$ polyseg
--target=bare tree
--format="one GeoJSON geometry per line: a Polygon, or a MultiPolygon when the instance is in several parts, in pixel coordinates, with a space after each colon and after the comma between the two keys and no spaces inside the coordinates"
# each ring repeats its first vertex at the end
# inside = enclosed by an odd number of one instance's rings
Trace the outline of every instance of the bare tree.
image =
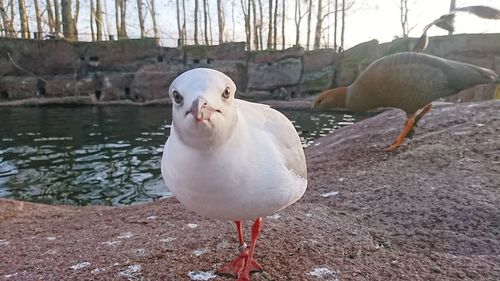
{"type": "Polygon", "coordinates": [[[75,0],[75,6],[74,13],[72,19],[73,23],[72,25],[73,29],[73,33],[75,37],[75,40],[78,40],[78,33],[77,26],[79,14],[80,8],[80,0],[75,0]]]}
{"type": "Polygon", "coordinates": [[[203,6],[204,24],[204,29],[205,45],[209,45],[209,41],[208,32],[209,32],[208,27],[208,12],[209,12],[207,8],[207,0],[203,0],[203,6]]]}
{"type": "Polygon", "coordinates": [[[343,52],[344,48],[344,42],[345,24],[345,14],[346,10],[345,5],[346,7],[345,2],[347,0],[342,0],[342,22],[341,35],[340,46],[343,52]]]}
{"type": "Polygon", "coordinates": [[[96,28],[96,40],[98,41],[102,41],[103,29],[103,24],[102,11],[101,0],[96,0],[95,20],[96,28]]]}
{"type": "Polygon", "coordinates": [[[259,44],[259,49],[262,50],[263,50],[263,35],[262,31],[263,27],[263,11],[262,4],[261,0],[258,0],[259,10],[259,39],[260,37],[259,44]]]}
{"type": "Polygon", "coordinates": [[[222,0],[217,0],[217,5],[218,23],[218,38],[219,44],[222,44],[224,40],[223,38],[224,34],[225,21],[224,20],[224,9],[223,5],[222,0]]]}
{"type": "Polygon", "coordinates": [[[250,9],[251,5],[250,0],[245,4],[244,0],[240,0],[242,9],[242,12],[244,16],[245,26],[246,42],[247,50],[250,51],[251,49],[251,31],[250,18],[251,14],[250,13],[250,9]]]}
{"type": "Polygon", "coordinates": [[[74,22],[71,11],[72,9],[72,0],[64,0],[66,1],[61,1],[61,13],[62,19],[63,33],[65,38],[72,41],[76,39],[76,34],[73,32],[75,31],[74,22]]]}
{"type": "Polygon", "coordinates": [[[337,41],[338,35],[337,37],[338,23],[338,0],[335,0],[334,18],[334,47],[335,51],[339,50],[337,49],[338,45],[337,46],[337,41]]]}
{"type": "Polygon", "coordinates": [[[303,18],[307,13],[302,13],[301,2],[303,0],[296,0],[295,3],[295,13],[294,18],[296,29],[296,33],[295,46],[300,46],[300,30],[301,22],[303,18]]]}
{"type": "Polygon", "coordinates": [[[28,15],[26,9],[26,4],[25,0],[17,0],[19,1],[18,4],[20,21],[21,31],[21,37],[24,38],[28,39],[30,37],[29,24],[28,19],[28,15]]]}
{"type": "Polygon", "coordinates": [[[58,37],[61,32],[61,24],[60,13],[60,9],[59,0],[54,0],[54,16],[55,22],[54,20],[55,26],[55,31],[58,37]]]}
{"type": "Polygon", "coordinates": [[[55,31],[55,21],[51,5],[51,1],[50,0],[46,0],[46,8],[48,20],[49,31],[50,33],[54,33],[55,31]]]}
{"type": "Polygon", "coordinates": [[[210,41],[210,45],[214,44],[213,43],[213,32],[212,23],[212,19],[210,11],[210,1],[207,2],[208,19],[208,25],[210,36],[209,35],[210,41]]]}
{"type": "MultiPolygon", "coordinates": [[[[456,0],[451,0],[450,3],[450,9],[449,11],[450,13],[454,11],[456,7],[456,0]]],[[[450,19],[450,23],[453,27],[454,23],[454,18],[450,19]]],[[[449,35],[452,35],[454,31],[453,30],[449,30],[449,35]]]]}
{"type": "Polygon", "coordinates": [[[282,49],[285,49],[285,14],[286,16],[285,9],[285,0],[282,0],[282,32],[282,49]]]}
{"type": "Polygon", "coordinates": [[[255,0],[251,0],[253,15],[253,19],[254,37],[254,46],[255,50],[259,50],[259,40],[258,27],[257,20],[256,5],[255,0]]]}
{"type": "Polygon", "coordinates": [[[273,40],[273,48],[276,49],[277,49],[277,26],[278,8],[278,0],[276,0],[275,3],[274,9],[273,30],[273,35],[274,33],[273,40]]]}
{"type": "Polygon", "coordinates": [[[409,31],[408,14],[409,10],[408,5],[408,0],[400,0],[400,22],[402,27],[403,35],[402,33],[403,38],[407,38],[408,36],[409,31]]]}
{"type": "Polygon", "coordinates": [[[198,13],[199,5],[198,0],[195,0],[194,20],[194,41],[195,45],[199,45],[198,38],[198,13]]]}
{"type": "Polygon", "coordinates": [[[15,37],[15,33],[13,25],[13,18],[9,18],[9,15],[8,15],[4,5],[3,0],[0,0],[0,12],[2,19],[3,24],[5,31],[5,35],[9,37],[15,37]]]}
{"type": "Polygon", "coordinates": [[[322,0],[318,0],[317,4],[318,6],[316,22],[315,35],[314,39],[314,43],[313,48],[316,49],[314,50],[319,49],[321,36],[322,26],[322,22],[324,18],[322,16],[322,8],[323,10],[322,4],[322,0]]]}
{"type": "Polygon", "coordinates": [[[181,23],[180,7],[179,0],[176,0],[176,7],[177,19],[178,37],[178,45],[180,46],[184,45],[183,34],[181,23]]]}
{"type": "Polygon", "coordinates": [[[40,5],[38,0],[34,0],[35,12],[36,23],[37,29],[37,35],[35,39],[41,39],[42,37],[43,32],[42,21],[41,13],[40,9],[40,5]]]}
{"type": "Polygon", "coordinates": [[[126,1],[124,0],[115,0],[115,18],[117,34],[117,38],[120,40],[121,39],[125,39],[128,37],[126,27],[126,1]]]}
{"type": "Polygon", "coordinates": [[[94,25],[94,20],[95,10],[93,0],[90,0],[89,4],[90,12],[90,17],[89,15],[90,20],[91,38],[92,42],[96,41],[95,40],[94,25]]]}
{"type": "Polygon", "coordinates": [[[273,15],[272,10],[273,4],[273,0],[269,0],[269,17],[268,32],[267,45],[267,49],[271,49],[272,47],[272,29],[273,31],[272,24],[272,17],[273,15]]]}
{"type": "Polygon", "coordinates": [[[186,20],[186,13],[185,4],[185,0],[182,0],[183,18],[183,23],[182,27],[183,39],[184,40],[183,45],[186,45],[187,37],[186,20]]]}
{"type": "Polygon", "coordinates": [[[307,37],[306,46],[306,50],[309,50],[310,39],[311,27],[312,9],[312,0],[309,0],[308,3],[308,8],[307,10],[308,14],[307,31],[307,37]]]}
{"type": "Polygon", "coordinates": [[[137,0],[137,8],[139,24],[140,31],[141,37],[142,38],[146,37],[144,22],[145,22],[145,15],[143,11],[143,1],[141,0],[137,0]]]}
{"type": "Polygon", "coordinates": [[[155,0],[149,0],[149,8],[152,20],[153,26],[154,37],[156,38],[157,42],[159,42],[160,36],[160,35],[157,23],[156,16],[155,0]]]}

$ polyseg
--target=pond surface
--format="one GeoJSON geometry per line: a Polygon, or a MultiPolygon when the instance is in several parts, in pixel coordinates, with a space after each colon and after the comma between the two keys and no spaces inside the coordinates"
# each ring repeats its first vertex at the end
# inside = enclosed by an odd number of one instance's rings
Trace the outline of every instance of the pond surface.
{"type": "MultiPolygon", "coordinates": [[[[53,204],[62,204],[85,205],[91,204],[108,205],[118,205],[140,203],[171,195],[161,177],[160,166],[162,150],[170,130],[171,112],[170,107],[97,106],[93,107],[24,107],[0,108],[0,197],[53,204]]],[[[313,140],[338,128],[355,122],[368,116],[332,112],[314,113],[307,111],[296,111],[284,110],[283,113],[291,119],[300,135],[304,146],[311,144],[313,140]]]]}

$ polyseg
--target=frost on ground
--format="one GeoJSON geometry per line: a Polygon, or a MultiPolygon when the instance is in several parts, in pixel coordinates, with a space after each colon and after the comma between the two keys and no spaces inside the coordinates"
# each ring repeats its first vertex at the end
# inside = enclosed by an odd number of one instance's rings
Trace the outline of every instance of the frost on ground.
{"type": "Polygon", "coordinates": [[[90,266],[90,262],[82,262],[77,264],[76,264],[70,267],[71,269],[75,270],[79,270],[84,268],[88,266],[89,264],[90,266]]]}
{"type": "Polygon", "coordinates": [[[15,273],[7,274],[4,275],[4,276],[6,279],[17,276],[18,274],[16,271],[15,273]]]}
{"type": "Polygon", "coordinates": [[[208,252],[208,249],[206,248],[200,248],[193,251],[194,256],[195,255],[198,256],[200,256],[208,252]]]}
{"type": "Polygon", "coordinates": [[[130,232],[126,232],[124,233],[123,233],[119,236],[116,237],[119,239],[127,239],[133,237],[133,234],[130,232]]]}
{"type": "Polygon", "coordinates": [[[337,195],[339,193],[336,191],[332,191],[334,192],[330,192],[321,194],[321,197],[326,198],[337,195]]]}
{"type": "Polygon", "coordinates": [[[109,241],[101,242],[101,244],[105,244],[106,245],[111,246],[121,243],[121,241],[116,240],[114,241],[109,241]]]}
{"type": "Polygon", "coordinates": [[[0,239],[0,245],[8,245],[9,243],[9,241],[2,239],[0,239]]]}
{"type": "Polygon", "coordinates": [[[142,266],[137,264],[133,265],[131,265],[127,267],[124,271],[119,272],[119,275],[125,277],[129,277],[127,278],[133,277],[140,273],[142,266]]]}
{"type": "Polygon", "coordinates": [[[267,216],[268,219],[276,220],[282,217],[280,215],[276,213],[277,214],[270,215],[272,216],[267,216]]]}
{"type": "Polygon", "coordinates": [[[106,269],[104,268],[96,268],[92,270],[91,273],[92,274],[98,274],[98,273],[106,271],[106,269]]]}
{"type": "Polygon", "coordinates": [[[208,280],[212,279],[216,277],[212,272],[194,271],[194,272],[192,271],[187,273],[188,277],[192,280],[208,280]]]}
{"type": "Polygon", "coordinates": [[[336,272],[326,267],[318,267],[308,273],[307,274],[311,276],[316,278],[320,278],[325,280],[338,281],[339,279],[336,272]]]}
{"type": "Polygon", "coordinates": [[[196,228],[197,227],[199,226],[197,224],[189,223],[191,224],[187,224],[187,228],[188,227],[192,229],[196,228]]]}

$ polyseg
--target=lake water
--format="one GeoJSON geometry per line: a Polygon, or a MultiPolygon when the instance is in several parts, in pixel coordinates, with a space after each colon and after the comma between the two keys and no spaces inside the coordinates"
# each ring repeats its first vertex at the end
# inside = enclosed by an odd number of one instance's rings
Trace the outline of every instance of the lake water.
{"type": "MultiPolygon", "coordinates": [[[[170,195],[161,178],[160,165],[162,150],[170,129],[171,111],[169,107],[156,106],[146,107],[120,106],[90,107],[24,107],[0,108],[0,197],[53,204],[62,204],[85,205],[91,204],[108,205],[121,205],[145,202],[170,195]]],[[[304,146],[311,144],[313,140],[338,128],[355,122],[366,117],[366,115],[351,115],[346,113],[297,111],[284,110],[283,113],[291,119],[300,135],[304,146]]]]}

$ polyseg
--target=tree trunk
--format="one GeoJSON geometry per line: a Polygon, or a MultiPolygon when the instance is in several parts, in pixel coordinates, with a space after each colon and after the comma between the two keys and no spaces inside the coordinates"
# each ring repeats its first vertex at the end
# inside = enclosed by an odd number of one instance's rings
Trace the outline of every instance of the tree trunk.
{"type": "Polygon", "coordinates": [[[186,13],[185,4],[185,0],[182,0],[183,14],[183,23],[182,27],[183,37],[183,45],[186,45],[187,37],[186,20],[186,13]]]}
{"type": "MultiPolygon", "coordinates": [[[[451,0],[450,3],[450,14],[456,7],[456,0],[451,0]]],[[[453,17],[450,21],[450,23],[453,27],[454,23],[454,19],[453,17]]],[[[449,35],[453,35],[453,30],[449,30],[449,35]]]]}
{"type": "Polygon", "coordinates": [[[285,0],[282,0],[282,48],[284,51],[285,47],[285,14],[286,16],[285,7],[285,0]]]}
{"type": "Polygon", "coordinates": [[[143,10],[143,1],[141,0],[137,0],[137,7],[139,23],[141,38],[145,38],[146,37],[144,24],[145,18],[144,18],[145,16],[143,10]]]}
{"type": "Polygon", "coordinates": [[[309,0],[308,5],[308,18],[307,29],[306,50],[309,50],[310,39],[311,27],[312,9],[312,0],[309,0]]]}
{"type": "Polygon", "coordinates": [[[102,12],[101,0],[96,0],[96,12],[95,16],[96,30],[96,40],[98,41],[102,41],[103,30],[102,25],[103,27],[102,12]]]}
{"type": "Polygon", "coordinates": [[[252,0],[251,3],[252,4],[253,16],[254,35],[254,46],[255,50],[259,50],[259,40],[258,27],[257,20],[256,5],[255,0],[252,0]]]}
{"type": "Polygon", "coordinates": [[[120,26],[120,30],[122,39],[124,39],[128,38],[128,36],[126,28],[126,0],[120,0],[120,19],[121,17],[120,26]]]}
{"type": "Polygon", "coordinates": [[[46,7],[48,22],[49,31],[50,33],[54,33],[55,31],[55,22],[50,0],[46,0],[46,7]]]}
{"type": "Polygon", "coordinates": [[[231,13],[232,17],[232,41],[235,41],[235,19],[234,15],[235,1],[237,0],[233,0],[232,3],[232,9],[231,13]]]}
{"type": "Polygon", "coordinates": [[[204,24],[204,29],[205,45],[209,45],[209,41],[208,32],[209,32],[208,27],[208,17],[207,4],[207,0],[203,0],[203,4],[204,24]]]}
{"type": "Polygon", "coordinates": [[[210,2],[207,2],[207,6],[208,20],[208,26],[210,34],[209,39],[209,44],[212,45],[213,43],[213,32],[212,23],[212,19],[210,11],[210,2]]]}
{"type": "Polygon", "coordinates": [[[344,42],[345,24],[345,0],[342,0],[342,23],[341,36],[341,40],[340,44],[341,50],[343,53],[344,47],[344,42]]]}
{"type": "Polygon", "coordinates": [[[337,18],[338,12],[338,0],[335,0],[334,20],[334,48],[336,52],[338,51],[337,48],[338,47],[337,43],[337,39],[338,21],[338,16],[337,18]]]}
{"type": "Polygon", "coordinates": [[[195,45],[199,45],[198,38],[198,8],[199,10],[198,0],[195,0],[194,20],[194,41],[195,45]]]}
{"type": "Polygon", "coordinates": [[[313,48],[316,50],[319,49],[320,45],[321,37],[322,19],[323,21],[322,14],[322,0],[318,0],[318,3],[317,18],[315,31],[314,44],[313,48]]]}
{"type": "Polygon", "coordinates": [[[89,3],[90,9],[90,21],[91,37],[93,43],[95,41],[94,24],[94,18],[95,12],[93,0],[90,0],[90,5],[89,3]]]}
{"type": "Polygon", "coordinates": [[[406,0],[400,0],[400,21],[402,28],[403,34],[403,38],[407,38],[408,36],[409,31],[408,24],[408,1],[406,0]]]}
{"type": "Polygon", "coordinates": [[[272,12],[273,0],[269,0],[269,17],[268,32],[267,45],[267,49],[271,49],[272,47],[272,21],[273,23],[272,18],[273,13],[272,12]]]}
{"type": "Polygon", "coordinates": [[[294,15],[295,17],[294,22],[295,20],[296,31],[295,46],[300,46],[300,26],[302,18],[301,7],[300,0],[296,0],[295,3],[295,11],[294,15]]]}
{"type": "Polygon", "coordinates": [[[5,9],[4,5],[3,0],[0,0],[0,11],[5,31],[5,35],[8,37],[15,37],[15,33],[12,24],[12,19],[9,19],[9,17],[5,9]]]}
{"type": "Polygon", "coordinates": [[[261,0],[258,0],[259,10],[259,39],[260,37],[259,44],[259,49],[262,50],[263,50],[263,32],[262,34],[263,26],[263,11],[262,4],[261,0]]]}
{"type": "Polygon", "coordinates": [[[74,35],[74,40],[78,40],[78,33],[77,26],[79,14],[80,6],[80,0],[75,0],[75,10],[74,14],[72,18],[73,24],[73,31],[72,31],[74,35]]]}
{"type": "Polygon", "coordinates": [[[74,41],[76,36],[75,37],[74,30],[74,23],[71,12],[72,4],[72,0],[64,0],[66,1],[61,1],[61,11],[62,21],[63,31],[64,37],[68,40],[74,41]]]}
{"type": "Polygon", "coordinates": [[[34,0],[35,12],[36,21],[37,29],[37,35],[35,39],[42,39],[43,35],[43,31],[41,14],[40,11],[39,0],[34,0]]]}
{"type": "Polygon", "coordinates": [[[183,45],[183,41],[182,37],[183,37],[182,31],[181,22],[180,16],[181,17],[180,13],[180,9],[179,0],[176,0],[176,14],[177,20],[178,38],[178,46],[182,46],[183,45]]]}
{"type": "Polygon", "coordinates": [[[30,37],[29,25],[28,20],[28,15],[26,9],[26,4],[25,0],[18,0],[20,22],[21,32],[21,37],[27,39],[31,38],[30,37]]]}
{"type": "Polygon", "coordinates": [[[150,2],[149,4],[150,12],[152,19],[154,36],[157,42],[159,42],[160,36],[156,18],[156,11],[155,4],[155,0],[149,0],[150,2]]]}
{"type": "Polygon", "coordinates": [[[54,7],[55,31],[58,37],[61,32],[61,26],[60,13],[60,9],[59,0],[54,0],[54,7]]]}
{"type": "Polygon", "coordinates": [[[276,51],[277,47],[277,20],[278,12],[277,14],[278,8],[278,0],[275,1],[274,13],[273,34],[274,34],[273,39],[273,47],[276,51]]]}
{"type": "Polygon", "coordinates": [[[224,9],[223,5],[222,0],[217,0],[218,21],[218,28],[219,32],[218,34],[219,40],[219,44],[222,44],[224,41],[224,32],[225,24],[224,13],[224,9]]]}

